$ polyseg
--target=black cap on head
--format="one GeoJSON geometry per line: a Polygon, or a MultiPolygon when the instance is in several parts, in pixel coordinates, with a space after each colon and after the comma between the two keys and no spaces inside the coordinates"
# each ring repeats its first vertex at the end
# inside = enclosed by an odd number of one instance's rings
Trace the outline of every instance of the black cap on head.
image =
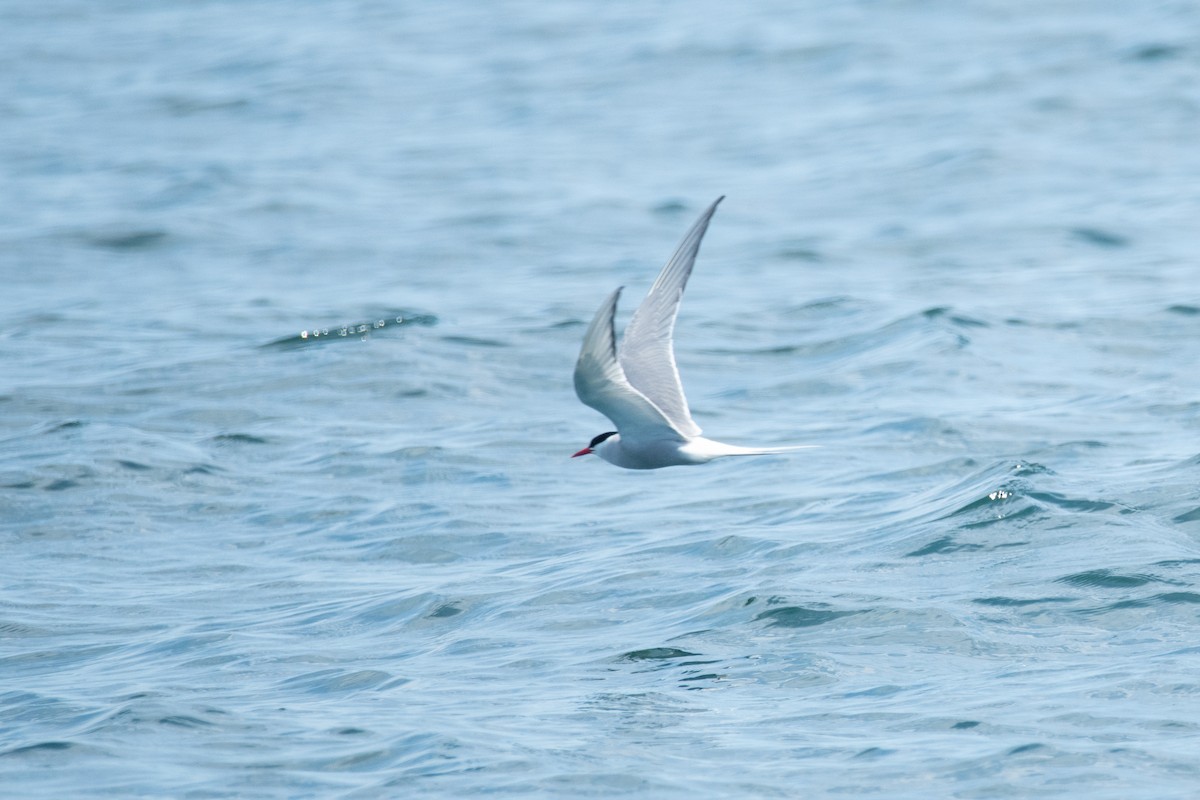
{"type": "Polygon", "coordinates": [[[589,444],[588,448],[595,448],[596,446],[617,433],[616,431],[610,431],[598,435],[593,438],[589,444]]]}

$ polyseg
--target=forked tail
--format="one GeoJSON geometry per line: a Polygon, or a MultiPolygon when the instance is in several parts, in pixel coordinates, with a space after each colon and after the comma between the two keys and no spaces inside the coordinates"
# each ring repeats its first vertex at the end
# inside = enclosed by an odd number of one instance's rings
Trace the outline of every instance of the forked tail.
{"type": "Polygon", "coordinates": [[[697,437],[684,447],[683,451],[698,458],[699,462],[727,456],[746,456],[780,454],[800,451],[819,447],[819,445],[801,445],[770,447],[746,447],[719,442],[701,437],[697,437]]]}
{"type": "Polygon", "coordinates": [[[729,456],[750,455],[763,455],[787,453],[810,449],[816,449],[820,445],[800,445],[769,447],[762,447],[754,448],[723,444],[722,446],[728,449],[719,455],[729,456]]]}

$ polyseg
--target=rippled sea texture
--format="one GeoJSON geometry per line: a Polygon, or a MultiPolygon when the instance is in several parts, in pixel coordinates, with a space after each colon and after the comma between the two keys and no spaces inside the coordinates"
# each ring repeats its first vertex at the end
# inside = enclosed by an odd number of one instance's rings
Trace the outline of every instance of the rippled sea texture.
{"type": "Polygon", "coordinates": [[[8,797],[960,797],[1192,798],[1200,791],[1200,92],[1195,2],[540,3],[15,2],[0,6],[0,524],[0,783],[8,797]],[[626,284],[626,316],[700,209],[724,193],[679,320],[677,354],[697,420],[714,439],[750,444],[818,443],[805,453],[635,474],[569,455],[609,424],[575,400],[569,376],[584,325],[608,291],[626,284]]]}

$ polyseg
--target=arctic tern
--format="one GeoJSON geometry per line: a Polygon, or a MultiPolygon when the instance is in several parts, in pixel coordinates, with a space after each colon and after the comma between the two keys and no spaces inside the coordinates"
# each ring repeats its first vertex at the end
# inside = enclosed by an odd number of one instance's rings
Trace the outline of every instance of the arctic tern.
{"type": "Polygon", "coordinates": [[[704,438],[689,411],[673,352],[673,331],[680,303],[702,239],[722,196],[712,203],[691,228],[628,323],[619,350],[615,339],[614,314],[623,286],[613,291],[599,308],[584,337],[574,373],[574,386],[580,400],[609,418],[618,430],[601,433],[571,457],[595,454],[614,465],[630,469],[653,469],[670,466],[702,464],[720,457],[774,454],[806,449],[813,445],[758,448],[736,446],[704,438]]]}

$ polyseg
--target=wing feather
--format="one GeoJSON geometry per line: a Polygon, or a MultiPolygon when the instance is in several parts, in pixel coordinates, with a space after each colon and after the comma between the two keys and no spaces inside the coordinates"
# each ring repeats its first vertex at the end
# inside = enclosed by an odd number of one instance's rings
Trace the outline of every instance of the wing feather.
{"type": "Polygon", "coordinates": [[[691,416],[673,353],[673,332],[682,297],[704,235],[722,196],[712,203],[694,224],[663,269],[626,328],[619,352],[620,365],[629,384],[652,402],[678,431],[688,438],[697,436],[702,432],[691,416]]]}
{"type": "Polygon", "coordinates": [[[608,417],[616,426],[622,437],[635,440],[672,439],[685,440],[684,436],[658,406],[630,384],[617,357],[614,326],[614,319],[617,302],[622,290],[618,288],[605,301],[598,310],[585,335],[574,373],[574,383],[577,395],[582,402],[608,417]]]}

